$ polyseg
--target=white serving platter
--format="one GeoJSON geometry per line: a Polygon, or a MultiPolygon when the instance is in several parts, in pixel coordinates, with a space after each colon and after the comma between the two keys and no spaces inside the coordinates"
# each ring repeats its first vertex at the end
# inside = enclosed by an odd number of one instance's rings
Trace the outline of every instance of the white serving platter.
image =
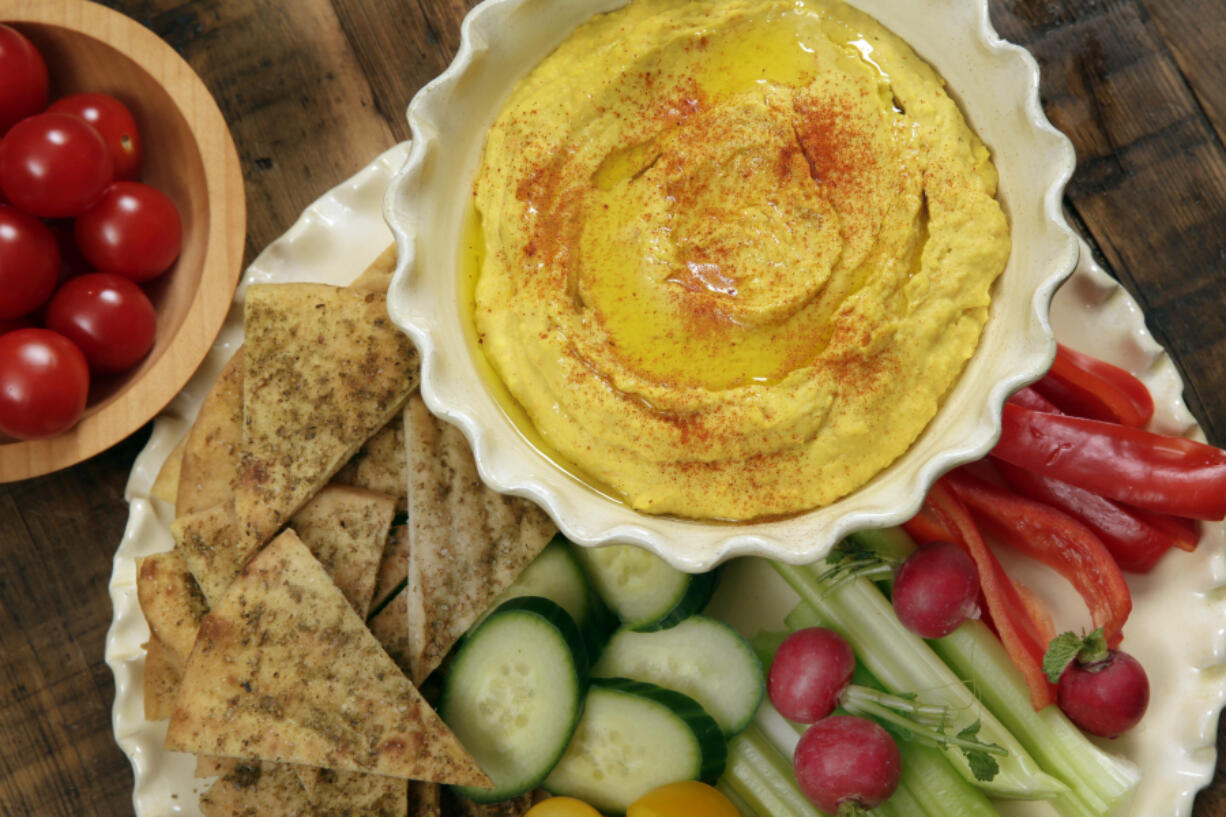
{"type": "MultiPolygon", "coordinates": [[[[186,431],[225,361],[242,341],[242,300],[248,283],[306,281],[344,285],[364,269],[393,240],[380,215],[384,192],[407,154],[407,145],[398,145],[312,204],[290,230],[267,247],[247,269],[225,326],[201,370],[156,421],[150,441],[135,462],[126,490],[131,515],[116,554],[109,588],[114,611],[104,655],[116,678],[113,723],[116,740],[133,765],[133,801],[135,817],[199,817],[198,795],[210,782],[194,779],[195,758],[163,749],[166,722],[150,723],[142,717],[143,644],[150,635],[137,601],[135,559],[172,547],[169,506],[150,498],[150,489],[163,462],[186,431]]],[[[1135,798],[1119,812],[1130,817],[1189,817],[1195,793],[1211,780],[1215,765],[1216,724],[1226,693],[1226,525],[1208,524],[1196,552],[1170,551],[1150,575],[1130,578],[1135,610],[1125,630],[1124,647],[1143,661],[1152,684],[1149,714],[1132,733],[1101,745],[1134,761],[1143,772],[1135,798]]],[[[1146,382],[1156,401],[1155,430],[1202,438],[1181,397],[1183,385],[1172,363],[1148,333],[1138,304],[1095,264],[1084,246],[1077,270],[1056,296],[1050,313],[1058,340],[1132,370],[1146,382]]],[[[792,592],[759,564],[743,561],[730,565],[712,610],[750,634],[760,627],[779,627],[779,617],[796,602],[792,592]]],[[[1079,627],[1086,623],[1078,598],[1046,570],[1005,557],[1008,568],[1051,604],[1058,627],[1079,627]]],[[[1055,812],[1041,803],[1000,803],[1005,817],[1044,817],[1055,812]]]]}

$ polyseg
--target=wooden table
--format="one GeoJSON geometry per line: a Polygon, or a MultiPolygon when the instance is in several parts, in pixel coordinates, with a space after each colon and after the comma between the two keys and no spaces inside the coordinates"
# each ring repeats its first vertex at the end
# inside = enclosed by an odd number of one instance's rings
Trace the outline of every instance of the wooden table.
{"type": "MultiPolygon", "coordinates": [[[[1049,116],[1076,144],[1080,165],[1066,195],[1067,212],[1106,265],[1143,304],[1152,331],[1176,359],[1188,385],[1186,398],[1212,441],[1226,445],[1226,56],[1226,4],[1219,0],[991,0],[993,21],[1003,37],[1029,46],[1043,67],[1043,98],[1049,116]]],[[[246,176],[248,213],[247,260],[292,224],[304,206],[408,134],[403,111],[415,91],[444,68],[457,48],[464,0],[107,0],[158,33],[190,61],[214,94],[233,131],[246,176]]],[[[64,472],[0,488],[0,815],[130,815],[132,775],[111,734],[112,676],[103,659],[103,643],[111,612],[106,590],[112,558],[128,515],[122,494],[131,464],[148,437],[148,427],[108,452],[64,472]]],[[[1195,816],[1226,815],[1226,777],[1221,776],[1196,801],[1195,816]]],[[[6,7],[39,0],[0,0],[0,21],[6,7]]]]}

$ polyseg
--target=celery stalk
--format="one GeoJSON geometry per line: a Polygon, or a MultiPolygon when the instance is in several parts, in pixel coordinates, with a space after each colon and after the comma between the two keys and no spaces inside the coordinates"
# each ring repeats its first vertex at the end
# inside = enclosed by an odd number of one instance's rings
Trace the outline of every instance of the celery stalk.
{"type": "MultiPolygon", "coordinates": [[[[905,740],[898,740],[903,770],[899,789],[890,799],[896,801],[899,812],[910,817],[999,817],[999,813],[980,789],[967,783],[952,766],[940,750],[905,740]]],[[[768,667],[784,634],[763,631],[751,640],[755,649],[768,667]]],[[[787,617],[785,621],[790,630],[820,625],[816,615],[808,605],[801,603],[787,617]]],[[[877,689],[882,687],[862,666],[856,666],[853,683],[877,689]]],[[[764,719],[781,718],[765,706],[759,716],[764,719]]],[[[790,724],[798,733],[803,732],[803,725],[790,724]]]]}
{"type": "Polygon", "coordinates": [[[761,817],[828,817],[809,802],[796,785],[791,764],[755,724],[751,724],[743,733],[729,742],[727,765],[722,778],[751,810],[761,817]]]}
{"type": "Polygon", "coordinates": [[[1014,736],[986,709],[923,640],[906,629],[898,620],[889,602],[869,580],[858,578],[843,581],[827,591],[816,581],[824,563],[811,567],[796,567],[774,562],[770,564],[815,612],[823,624],[839,632],[850,644],[860,662],[889,691],[899,694],[915,693],[925,702],[948,706],[951,715],[953,733],[979,720],[979,739],[1005,748],[1008,755],[997,758],[1000,768],[991,781],[976,780],[962,752],[952,747],[943,751],[954,767],[968,782],[985,790],[990,796],[1023,799],[1051,799],[1069,790],[1062,782],[1042,771],[1014,736]]]}
{"type": "Polygon", "coordinates": [[[1027,686],[1000,643],[981,621],[967,621],[954,633],[932,642],[932,646],[1012,732],[1044,768],[1069,786],[1070,796],[1061,798],[1054,804],[1062,814],[1106,814],[1137,785],[1139,774],[1133,765],[1098,748],[1053,705],[1036,712],[1031,705],[1027,686]]]}
{"type": "Polygon", "coordinates": [[[898,741],[903,763],[903,785],[907,787],[915,801],[920,804],[926,817],[999,817],[999,813],[980,789],[967,783],[952,767],[941,751],[907,741],[898,741]]]}

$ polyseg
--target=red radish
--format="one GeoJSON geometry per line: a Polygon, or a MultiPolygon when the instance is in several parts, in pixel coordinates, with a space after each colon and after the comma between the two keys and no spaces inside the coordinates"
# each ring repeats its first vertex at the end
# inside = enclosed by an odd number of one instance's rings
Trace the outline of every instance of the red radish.
{"type": "Polygon", "coordinates": [[[823,811],[843,817],[862,814],[888,799],[897,787],[901,776],[902,764],[898,747],[887,731],[876,723],[853,716],[832,716],[815,723],[801,737],[794,754],[793,765],[797,783],[806,796],[823,811]]]}
{"type": "Polygon", "coordinates": [[[1136,725],[1144,715],[1149,701],[1149,686],[1147,676],[1140,662],[1125,652],[1108,649],[1101,628],[1085,638],[1067,632],[1053,640],[1044,662],[1044,669],[1053,681],[1058,677],[1057,700],[1060,709],[1081,729],[1096,736],[1114,738],[1136,725]]]}
{"type": "Polygon", "coordinates": [[[771,702],[783,716],[798,723],[811,723],[827,716],[835,707],[851,679],[855,665],[854,653],[843,638],[833,631],[818,626],[799,630],[789,635],[780,646],[771,665],[768,676],[768,692],[771,702]]]}
{"type": "Polygon", "coordinates": [[[974,612],[980,588],[979,578],[974,562],[964,550],[949,542],[934,542],[916,551],[898,568],[892,593],[893,606],[900,621],[909,629],[924,638],[935,639],[949,634],[974,612]]]}

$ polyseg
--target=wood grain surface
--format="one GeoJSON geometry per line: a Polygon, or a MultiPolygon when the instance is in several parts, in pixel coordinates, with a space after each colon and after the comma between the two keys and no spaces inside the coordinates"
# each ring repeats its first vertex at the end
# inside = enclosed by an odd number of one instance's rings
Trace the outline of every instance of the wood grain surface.
{"type": "MultiPolygon", "coordinates": [[[[1226,3],[1220,0],[991,0],[993,20],[1002,36],[1028,46],[1043,67],[1043,101],[1050,117],[1076,144],[1080,164],[1066,197],[1067,212],[1106,265],[1144,306],[1151,330],[1172,354],[1187,381],[1187,400],[1213,442],[1226,445],[1226,3]]],[[[414,91],[443,69],[458,46],[459,23],[469,4],[458,0],[109,0],[108,4],[134,18],[167,40],[199,72],[230,124],[245,175],[248,216],[246,260],[291,225],[305,205],[408,134],[403,112],[414,91]]],[[[67,471],[0,487],[0,815],[130,816],[132,773],[111,736],[112,679],[102,655],[111,612],[106,590],[112,558],[128,515],[122,492],[132,462],[149,435],[146,427],[118,446],[67,471]]],[[[1226,817],[1226,784],[1221,776],[1196,800],[1195,817],[1226,817]]],[[[0,21],[7,11],[38,0],[0,0],[0,21]]]]}

